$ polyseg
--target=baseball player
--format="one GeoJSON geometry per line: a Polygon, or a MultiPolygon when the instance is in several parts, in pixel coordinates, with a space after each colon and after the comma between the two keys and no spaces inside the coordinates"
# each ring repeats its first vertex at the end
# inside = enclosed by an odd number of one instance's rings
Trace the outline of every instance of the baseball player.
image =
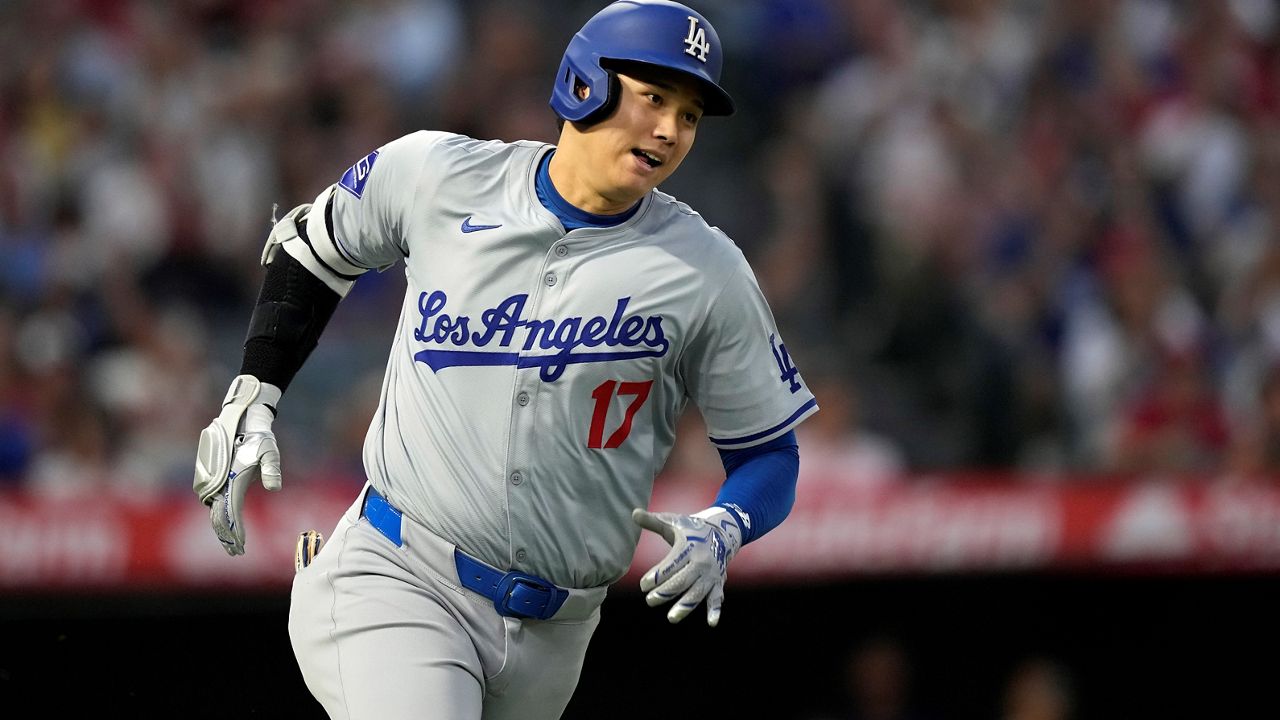
{"type": "Polygon", "coordinates": [[[271,427],[282,396],[340,300],[364,272],[404,263],[407,290],[363,455],[368,481],[322,547],[304,535],[292,593],[288,632],[307,686],[333,718],[551,719],[559,717],[573,693],[606,589],[629,568],[642,528],[661,534],[673,547],[640,583],[649,605],[672,603],[667,618],[676,623],[704,602],[709,625],[719,622],[727,565],[739,549],[781,523],[793,503],[799,456],[792,428],[817,410],[741,252],[722,232],[657,187],[683,162],[705,115],[731,115],[734,103],[719,83],[723,52],[716,32],[704,16],[677,2],[622,0],[599,11],[571,38],[549,100],[562,123],[559,144],[483,141],[441,132],[417,132],[392,141],[360,160],[311,203],[295,208],[274,226],[263,254],[266,276],[249,328],[241,373],[232,383],[219,416],[200,437],[194,485],[228,554],[244,553],[243,503],[247,487],[259,478],[268,491],[281,486],[280,456],[271,427]],[[727,478],[710,508],[688,514],[647,512],[653,482],[674,444],[676,421],[689,400],[695,401],[724,460],[727,478]]]}

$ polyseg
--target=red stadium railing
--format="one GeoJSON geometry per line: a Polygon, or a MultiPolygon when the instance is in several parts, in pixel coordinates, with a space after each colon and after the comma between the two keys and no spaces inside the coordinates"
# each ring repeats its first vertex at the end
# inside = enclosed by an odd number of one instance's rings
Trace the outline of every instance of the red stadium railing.
{"type": "MultiPolygon", "coordinates": [[[[856,487],[831,479],[803,479],[791,517],[771,534],[744,549],[731,568],[734,584],[796,583],[871,574],[1051,571],[1085,569],[1126,573],[1177,572],[1202,573],[1280,571],[1280,484],[1220,478],[1079,479],[1046,483],[988,476],[934,475],[871,487],[856,487]]],[[[258,587],[267,590],[288,587],[296,535],[311,527],[327,533],[357,493],[358,483],[289,484],[278,496],[252,490],[247,513],[248,554],[227,558],[209,530],[207,512],[185,493],[138,498],[125,496],[54,498],[9,491],[0,495],[0,590],[172,590],[258,587]]],[[[712,482],[666,478],[655,491],[654,509],[686,509],[707,506],[715,490],[712,482]]],[[[660,539],[645,534],[637,553],[631,575],[658,561],[665,548],[660,539]]]]}

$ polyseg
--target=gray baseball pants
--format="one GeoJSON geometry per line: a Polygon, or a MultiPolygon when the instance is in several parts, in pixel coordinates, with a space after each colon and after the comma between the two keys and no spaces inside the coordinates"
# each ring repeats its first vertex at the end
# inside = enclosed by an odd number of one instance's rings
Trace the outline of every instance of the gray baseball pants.
{"type": "Polygon", "coordinates": [[[460,586],[453,558],[454,546],[406,518],[401,521],[402,546],[398,547],[359,515],[364,492],[345,513],[317,557],[294,577],[288,626],[294,652],[308,688],[333,720],[555,720],[561,716],[577,684],[589,640],[597,624],[606,587],[574,591],[553,618],[543,621],[500,616],[489,599],[460,586]]]}

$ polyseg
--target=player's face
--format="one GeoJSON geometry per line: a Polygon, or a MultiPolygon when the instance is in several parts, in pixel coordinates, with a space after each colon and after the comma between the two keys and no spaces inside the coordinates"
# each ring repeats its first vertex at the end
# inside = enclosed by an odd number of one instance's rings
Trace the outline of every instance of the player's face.
{"type": "MultiPolygon", "coordinates": [[[[596,196],[597,207],[578,206],[592,212],[622,212],[668,178],[682,162],[692,146],[703,111],[703,100],[697,84],[679,73],[655,71],[635,74],[619,74],[621,93],[617,110],[605,120],[581,132],[575,132],[573,142],[582,145],[577,156],[583,159],[576,172],[588,193],[596,196]]],[[[569,138],[562,136],[562,147],[569,138]]]]}

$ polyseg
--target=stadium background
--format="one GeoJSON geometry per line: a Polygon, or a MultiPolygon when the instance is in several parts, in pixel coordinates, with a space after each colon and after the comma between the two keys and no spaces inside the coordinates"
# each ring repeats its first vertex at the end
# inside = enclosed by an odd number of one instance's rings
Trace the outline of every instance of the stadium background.
{"type": "MultiPolygon", "coordinates": [[[[691,157],[666,187],[736,239],[754,263],[790,346],[824,409],[803,431],[801,502],[789,523],[738,558],[721,629],[667,625],[626,583],[612,593],[569,717],[649,717],[674,698],[682,709],[774,718],[992,718],[1275,717],[1280,555],[1280,249],[1280,12],[1270,0],[703,0],[727,47],[725,84],[741,106],[736,118],[705,122],[691,157]],[[891,713],[903,696],[916,714],[891,713]]],[[[404,282],[397,270],[362,279],[282,405],[283,496],[255,495],[248,558],[229,560],[191,537],[200,509],[188,497],[194,442],[236,369],[272,205],[305,202],[371,148],[415,128],[445,129],[482,137],[554,140],[547,82],[571,33],[599,2],[36,1],[0,3],[0,571],[0,700],[136,716],[318,716],[297,674],[285,637],[289,545],[311,498],[348,497],[359,482],[359,450],[404,282]]],[[[660,485],[659,503],[712,495],[720,466],[692,412],[660,485]]]]}

